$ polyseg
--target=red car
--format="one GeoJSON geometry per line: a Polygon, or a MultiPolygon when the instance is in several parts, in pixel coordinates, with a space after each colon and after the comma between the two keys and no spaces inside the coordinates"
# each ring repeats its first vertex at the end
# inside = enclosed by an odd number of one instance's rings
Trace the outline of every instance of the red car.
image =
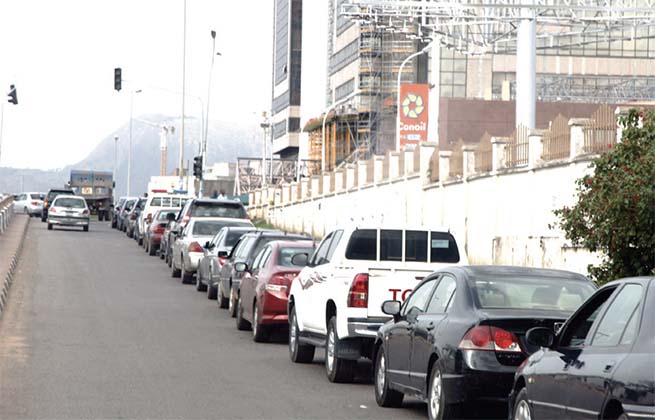
{"type": "MultiPolygon", "coordinates": [[[[287,308],[288,294],[292,281],[303,267],[294,264],[291,259],[294,255],[303,253],[309,255],[313,252],[314,244],[313,240],[270,241],[258,254],[253,261],[252,268],[245,267],[245,263],[237,263],[234,269],[245,272],[241,283],[237,306],[237,328],[241,330],[252,328],[254,342],[267,341],[273,327],[288,326],[287,308]]],[[[304,262],[308,258],[302,258],[304,262]]]]}
{"type": "Polygon", "coordinates": [[[144,225],[147,226],[144,235],[144,249],[150,256],[154,256],[159,248],[160,248],[161,240],[168,222],[176,216],[177,209],[159,209],[150,218],[146,218],[144,225]]]}

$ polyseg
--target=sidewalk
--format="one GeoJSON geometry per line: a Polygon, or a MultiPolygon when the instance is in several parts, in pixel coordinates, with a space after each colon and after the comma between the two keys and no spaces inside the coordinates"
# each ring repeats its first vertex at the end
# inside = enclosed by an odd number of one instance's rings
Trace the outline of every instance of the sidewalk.
{"type": "Polygon", "coordinates": [[[16,214],[12,216],[10,224],[4,233],[0,234],[0,317],[7,302],[9,292],[9,288],[13,280],[14,271],[18,263],[28,225],[30,220],[28,216],[20,214],[16,214]]]}

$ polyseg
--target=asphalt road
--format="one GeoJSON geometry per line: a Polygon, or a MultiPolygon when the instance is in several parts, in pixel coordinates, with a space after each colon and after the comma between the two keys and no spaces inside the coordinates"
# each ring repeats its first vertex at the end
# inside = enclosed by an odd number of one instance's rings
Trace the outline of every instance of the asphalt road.
{"type": "Polygon", "coordinates": [[[376,406],[372,385],[367,378],[371,365],[362,367],[358,384],[329,384],[325,376],[322,352],[318,352],[313,365],[294,365],[289,361],[285,336],[281,335],[277,343],[255,344],[249,332],[236,331],[234,320],[193,287],[171,278],[170,270],[159,258],[147,256],[133,240],[101,223],[93,223],[88,234],[75,229],[47,231],[45,224],[33,218],[6,311],[0,321],[0,418],[268,418],[427,418],[426,405],[412,400],[401,409],[383,409],[376,406]]]}

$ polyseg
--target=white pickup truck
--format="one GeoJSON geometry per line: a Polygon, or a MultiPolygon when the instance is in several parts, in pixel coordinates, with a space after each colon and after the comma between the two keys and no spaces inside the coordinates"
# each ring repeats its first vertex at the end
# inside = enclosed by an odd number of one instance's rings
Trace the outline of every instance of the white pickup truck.
{"type": "Polygon", "coordinates": [[[331,382],[352,382],[357,361],[362,357],[370,358],[377,330],[391,318],[381,311],[381,304],[386,300],[404,300],[424,277],[438,268],[449,265],[467,264],[467,257],[448,229],[420,227],[414,228],[405,227],[397,228],[384,226],[337,229],[329,233],[320,244],[291,286],[288,302],[289,328],[289,349],[291,361],[298,363],[312,362],[316,347],[326,347],[325,367],[328,378],[331,382]]]}

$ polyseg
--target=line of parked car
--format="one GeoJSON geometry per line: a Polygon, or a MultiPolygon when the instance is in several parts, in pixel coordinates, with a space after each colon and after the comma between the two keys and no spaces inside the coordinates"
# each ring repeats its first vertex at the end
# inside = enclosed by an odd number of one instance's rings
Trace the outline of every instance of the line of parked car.
{"type": "Polygon", "coordinates": [[[224,199],[199,199],[156,192],[147,198],[130,197],[119,200],[112,225],[137,241],[150,256],[158,255],[184,283],[193,284],[233,317],[238,330],[251,330],[254,341],[267,341],[273,329],[287,329],[289,355],[292,363],[312,363],[316,348],[325,348],[325,374],[330,382],[351,382],[361,358],[373,361],[374,400],[383,407],[400,406],[406,395],[427,401],[429,419],[465,418],[489,402],[506,408],[505,414],[516,420],[549,418],[655,419],[655,278],[631,278],[614,281],[599,288],[586,277],[566,271],[535,268],[469,265],[465,254],[452,232],[442,227],[371,225],[338,228],[326,235],[318,245],[308,236],[254,227],[240,202],[224,199]]]}

